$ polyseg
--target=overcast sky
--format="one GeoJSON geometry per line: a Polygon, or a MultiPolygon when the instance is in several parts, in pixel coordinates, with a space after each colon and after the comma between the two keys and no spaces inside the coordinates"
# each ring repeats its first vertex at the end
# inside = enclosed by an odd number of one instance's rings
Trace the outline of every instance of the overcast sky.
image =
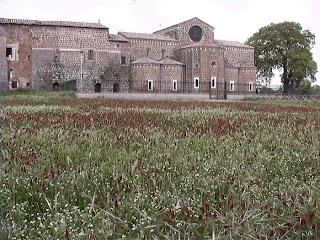
{"type": "MultiPolygon", "coordinates": [[[[100,19],[101,23],[108,27],[111,33],[116,33],[120,31],[145,32],[152,32],[194,17],[198,17],[209,24],[215,27],[215,37],[218,39],[233,40],[243,42],[260,28],[271,23],[276,23],[284,21],[295,21],[300,23],[304,29],[308,29],[316,35],[316,44],[313,50],[314,58],[318,65],[319,72],[320,70],[320,29],[319,18],[320,0],[270,0],[266,1],[258,0],[195,0],[191,1],[187,0],[51,0],[0,0],[0,17],[11,18],[40,19],[38,20],[58,20],[81,21],[96,22],[100,19]]],[[[320,72],[317,75],[317,84],[320,84],[320,72]]],[[[272,82],[281,82],[276,80],[272,82]]]]}

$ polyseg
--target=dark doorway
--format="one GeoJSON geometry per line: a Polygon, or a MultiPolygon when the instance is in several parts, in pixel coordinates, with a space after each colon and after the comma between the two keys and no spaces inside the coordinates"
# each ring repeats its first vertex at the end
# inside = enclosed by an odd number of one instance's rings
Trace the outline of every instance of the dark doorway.
{"type": "Polygon", "coordinates": [[[96,83],[94,87],[95,92],[101,92],[101,84],[100,83],[96,83]]]}
{"type": "Polygon", "coordinates": [[[53,86],[53,91],[59,91],[59,83],[54,83],[53,86]]]}
{"type": "Polygon", "coordinates": [[[113,92],[119,92],[120,91],[120,87],[118,83],[115,83],[113,86],[113,92]]]}
{"type": "Polygon", "coordinates": [[[76,80],[69,80],[71,81],[67,81],[66,84],[66,90],[76,91],[77,90],[76,85],[77,84],[76,80]]]}
{"type": "Polygon", "coordinates": [[[18,82],[16,81],[12,81],[11,85],[12,89],[16,89],[18,86],[18,82]]]}

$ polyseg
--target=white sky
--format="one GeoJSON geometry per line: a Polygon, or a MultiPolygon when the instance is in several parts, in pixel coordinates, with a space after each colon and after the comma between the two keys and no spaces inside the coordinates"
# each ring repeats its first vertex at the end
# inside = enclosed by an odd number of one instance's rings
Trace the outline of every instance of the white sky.
{"type": "MultiPolygon", "coordinates": [[[[233,40],[243,42],[260,28],[271,23],[276,23],[284,21],[295,21],[300,23],[304,29],[308,29],[316,35],[316,44],[313,50],[314,58],[318,65],[319,72],[320,72],[320,26],[317,22],[320,6],[320,0],[270,0],[266,1],[258,0],[167,0],[50,0],[0,0],[0,17],[11,18],[40,19],[38,20],[58,20],[81,21],[96,22],[100,19],[101,23],[108,27],[111,33],[116,33],[120,31],[145,32],[152,32],[172,25],[194,17],[198,17],[209,24],[215,27],[215,35],[217,39],[233,40]]],[[[320,73],[317,73],[317,84],[320,84],[320,73]]],[[[280,80],[275,79],[272,83],[280,83],[280,80]]]]}

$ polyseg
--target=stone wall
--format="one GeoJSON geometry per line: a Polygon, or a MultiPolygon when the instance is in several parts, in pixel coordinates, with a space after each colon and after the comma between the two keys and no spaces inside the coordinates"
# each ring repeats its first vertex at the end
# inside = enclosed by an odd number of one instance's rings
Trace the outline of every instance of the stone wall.
{"type": "Polygon", "coordinates": [[[101,91],[112,91],[115,83],[119,84],[121,89],[128,91],[129,64],[130,56],[128,49],[128,44],[126,44],[127,52],[123,51],[126,45],[111,44],[108,40],[109,33],[107,28],[88,28],[60,26],[47,26],[6,24],[2,26],[7,37],[6,44],[2,38],[3,46],[2,51],[6,52],[6,47],[11,46],[15,48],[15,56],[14,61],[7,61],[6,57],[1,57],[1,61],[9,63],[3,67],[2,74],[7,79],[7,73],[11,68],[13,72],[11,81],[19,81],[19,87],[25,87],[32,81],[32,87],[36,89],[42,89],[51,90],[54,83],[61,85],[70,81],[76,81],[76,86],[77,90],[88,91],[94,91],[94,85],[99,82],[102,86],[101,91]],[[126,56],[126,64],[121,65],[121,57],[126,56]]]}
{"type": "Polygon", "coordinates": [[[255,92],[256,86],[256,80],[255,82],[256,76],[256,69],[254,68],[242,68],[239,75],[240,81],[239,81],[241,85],[240,87],[239,85],[240,91],[245,92],[250,92],[249,88],[249,84],[252,84],[252,88],[251,91],[254,92],[255,92]]]}
{"type": "Polygon", "coordinates": [[[119,51],[99,51],[97,57],[98,61],[97,62],[97,68],[99,73],[96,78],[97,79],[92,81],[101,83],[102,87],[102,91],[111,92],[115,90],[114,86],[116,85],[120,86],[118,90],[122,92],[125,91],[125,92],[129,90],[129,82],[130,68],[128,60],[129,58],[128,54],[123,53],[119,51]],[[121,65],[121,56],[125,56],[127,60],[126,63],[121,65]]]}
{"type": "Polygon", "coordinates": [[[224,63],[223,52],[221,48],[213,47],[188,47],[177,51],[177,57],[180,62],[185,62],[186,64],[185,76],[186,86],[186,90],[189,92],[208,92],[209,82],[213,76],[217,82],[224,82],[224,63]],[[194,79],[199,77],[199,88],[194,88],[194,79]]]}
{"type": "Polygon", "coordinates": [[[96,50],[104,50],[109,47],[112,48],[108,40],[108,29],[85,28],[73,27],[51,26],[32,26],[32,46],[35,48],[57,48],[80,49],[87,50],[91,49],[96,50]]]}
{"type": "Polygon", "coordinates": [[[195,43],[191,40],[189,36],[189,31],[192,26],[199,26],[202,30],[202,35],[203,35],[199,43],[214,43],[214,28],[197,18],[194,18],[189,20],[173,26],[162,30],[157,31],[156,33],[162,34],[173,38],[178,40],[180,46],[190,45],[195,43]]]}
{"type": "Polygon", "coordinates": [[[161,59],[166,58],[164,57],[174,58],[174,51],[178,46],[177,42],[171,41],[152,40],[138,39],[131,39],[129,45],[130,43],[130,51],[131,61],[134,61],[142,57],[147,57],[158,61],[161,59]]]}
{"type": "Polygon", "coordinates": [[[255,80],[256,76],[255,75],[256,73],[255,68],[251,68],[231,67],[226,67],[225,74],[226,72],[227,91],[231,94],[236,94],[246,92],[250,92],[249,89],[249,84],[252,83],[252,87],[254,92],[255,90],[256,85],[255,80]],[[230,91],[230,82],[233,81],[234,83],[234,91],[230,91]]]}
{"type": "Polygon", "coordinates": [[[94,56],[92,60],[88,60],[87,54],[79,50],[65,49],[58,51],[54,49],[40,49],[33,49],[33,75],[34,83],[33,88],[40,89],[52,90],[53,84],[57,83],[61,86],[66,83],[72,81],[76,81],[76,90],[84,92],[93,92],[95,89],[95,84],[97,83],[101,84],[101,91],[113,91],[114,84],[119,84],[119,91],[128,91],[129,85],[128,86],[129,65],[120,65],[121,52],[117,51],[107,51],[99,50],[94,52],[94,56]]]}
{"type": "Polygon", "coordinates": [[[12,73],[10,74],[12,77],[7,80],[9,80],[8,84],[10,89],[12,81],[18,81],[18,87],[27,87],[27,84],[30,84],[31,80],[31,48],[32,34],[31,30],[29,26],[9,25],[4,25],[3,28],[5,32],[7,40],[6,47],[13,47],[12,57],[8,58],[7,65],[7,71],[12,73]]]}
{"type": "Polygon", "coordinates": [[[55,53],[55,49],[49,48],[43,49],[37,48],[33,48],[31,53],[32,59],[32,88],[35,89],[51,90],[52,84],[53,84],[54,66],[53,61],[54,63],[55,53]]]}
{"type": "Polygon", "coordinates": [[[160,71],[161,87],[161,92],[182,92],[183,90],[182,81],[183,83],[183,66],[179,65],[161,65],[160,71]],[[177,88],[175,91],[173,88],[173,80],[176,80],[177,82],[177,88]]]}
{"type": "Polygon", "coordinates": [[[158,64],[135,64],[131,66],[132,75],[132,79],[135,79],[132,83],[132,88],[130,88],[134,91],[141,92],[141,91],[146,92],[148,91],[148,80],[153,80],[153,91],[150,92],[160,92],[160,85],[159,81],[160,77],[160,65],[158,64]]]}
{"type": "Polygon", "coordinates": [[[224,55],[225,59],[228,63],[232,65],[236,65],[250,67],[254,67],[254,50],[253,48],[235,47],[229,46],[231,47],[224,47],[224,55]]]}
{"type": "Polygon", "coordinates": [[[8,72],[6,56],[6,38],[3,27],[0,26],[0,91],[8,88],[8,75],[7,77],[8,72]]]}
{"type": "Polygon", "coordinates": [[[120,43],[110,43],[108,40],[108,33],[107,29],[76,28],[70,27],[51,27],[35,26],[33,32],[33,50],[37,52],[33,62],[33,70],[34,88],[45,88],[51,90],[54,83],[64,84],[65,82],[76,81],[76,90],[86,92],[93,92],[97,83],[101,85],[101,91],[114,91],[114,84],[118,84],[118,90],[123,91],[128,91],[129,65],[130,53],[120,51],[127,49],[128,44],[120,43]],[[121,57],[125,56],[127,60],[125,64],[121,65],[121,57]]]}
{"type": "Polygon", "coordinates": [[[96,91],[99,85],[99,91],[105,92],[118,91],[127,91],[131,90],[148,91],[148,80],[154,80],[153,84],[154,92],[173,92],[172,80],[177,80],[177,92],[183,91],[193,93],[208,92],[210,88],[209,84],[212,78],[216,79],[217,84],[234,81],[236,86],[241,84],[246,89],[249,82],[255,82],[254,49],[243,44],[229,41],[215,40],[213,27],[197,18],[189,20],[158,31],[154,34],[145,34],[120,32],[116,35],[110,34],[108,28],[98,25],[81,23],[64,25],[64,22],[40,23],[35,22],[30,25],[28,21],[22,21],[18,24],[0,24],[0,76],[8,82],[8,72],[11,68],[13,72],[11,81],[19,81],[19,87],[26,87],[30,82],[34,89],[52,90],[55,83],[62,87],[72,82],[76,91],[91,92],[96,91]],[[132,62],[143,57],[147,57],[152,60],[158,61],[167,57],[181,62],[185,65],[138,64],[132,64],[132,62]],[[201,28],[202,36],[198,41],[191,38],[189,32],[192,26],[197,26],[201,28]],[[6,46],[13,47],[15,51],[15,56],[13,60],[7,62],[6,53],[6,46]],[[199,88],[194,87],[194,78],[199,78],[199,88]]]}

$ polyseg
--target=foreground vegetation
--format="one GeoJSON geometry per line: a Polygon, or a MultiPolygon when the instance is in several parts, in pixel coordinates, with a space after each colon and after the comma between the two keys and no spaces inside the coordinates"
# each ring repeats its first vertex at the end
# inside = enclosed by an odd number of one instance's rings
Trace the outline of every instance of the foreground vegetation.
{"type": "Polygon", "coordinates": [[[215,102],[139,101],[92,99],[76,99],[70,94],[57,95],[43,94],[24,95],[18,94],[3,97],[5,116],[3,122],[3,140],[4,154],[1,167],[1,204],[4,220],[0,238],[9,239],[211,239],[303,239],[318,239],[320,228],[319,204],[320,192],[320,108],[311,106],[297,106],[280,103],[270,104],[263,102],[215,102]]]}

